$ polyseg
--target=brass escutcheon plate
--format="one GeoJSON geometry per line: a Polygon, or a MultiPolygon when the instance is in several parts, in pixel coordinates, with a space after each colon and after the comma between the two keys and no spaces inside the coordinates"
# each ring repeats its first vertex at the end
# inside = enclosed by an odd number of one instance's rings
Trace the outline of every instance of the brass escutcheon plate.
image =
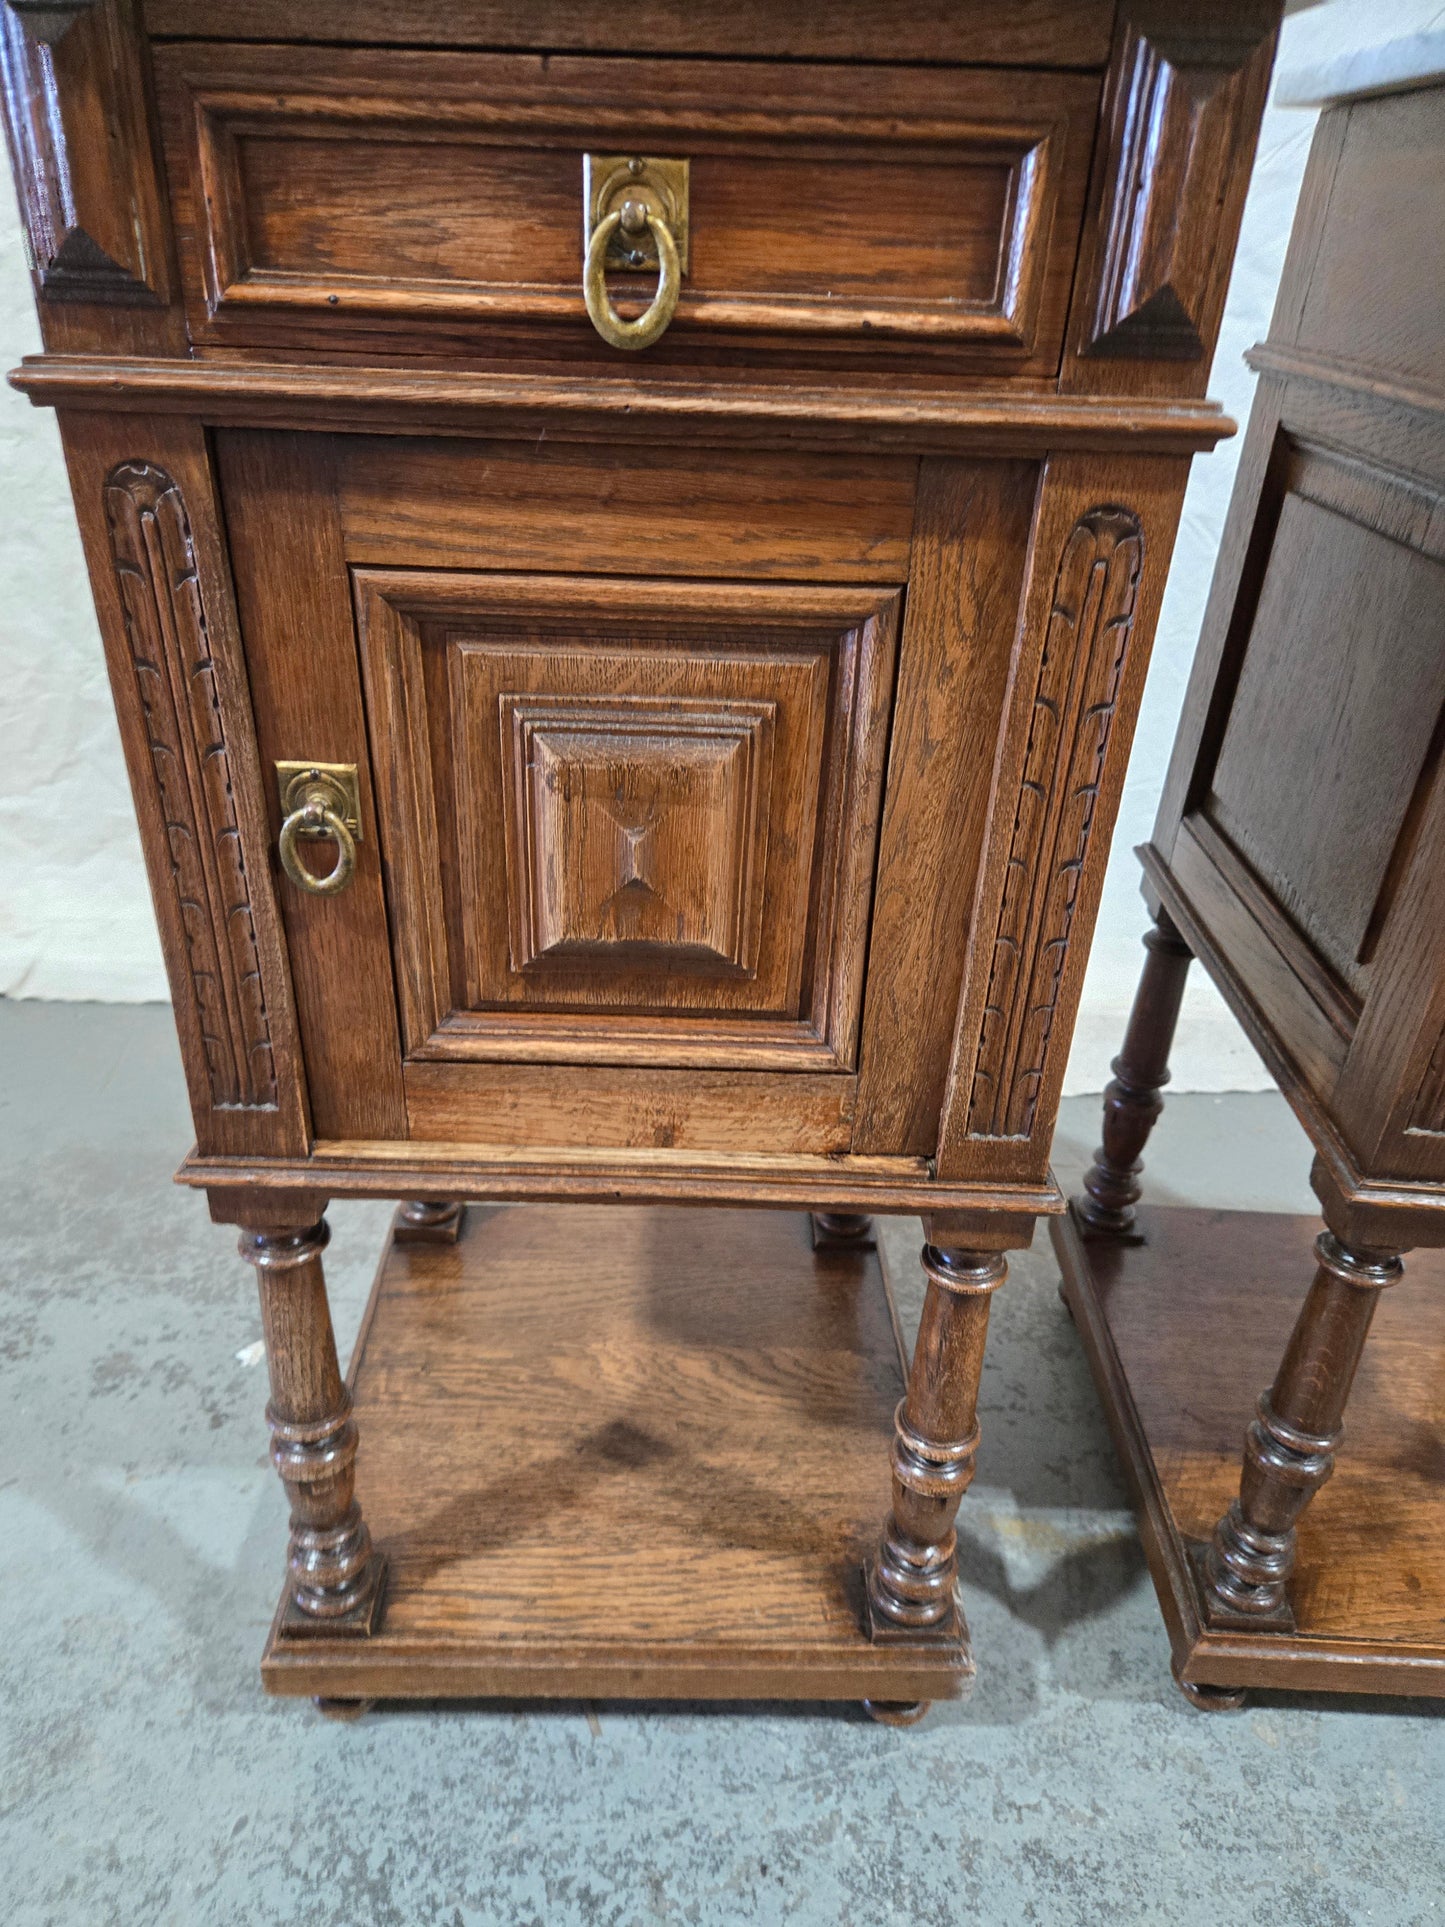
{"type": "MultiPolygon", "coordinates": [[[[689,200],[690,160],[684,159],[587,153],[583,156],[584,258],[594,230],[606,216],[628,198],[643,202],[667,225],[674,238],[683,275],[689,269],[689,200]]],[[[658,264],[657,245],[650,232],[644,230],[634,238],[618,232],[609,243],[606,256],[607,270],[623,272],[657,272],[658,264]]]]}
{"type": "MultiPolygon", "coordinates": [[[[274,766],[277,780],[282,816],[287,818],[304,803],[306,790],[319,782],[329,793],[327,803],[358,841],[361,835],[357,765],[336,765],[311,761],[277,761],[274,766]]],[[[327,832],[302,828],[295,833],[302,837],[323,837],[327,832]]]]}

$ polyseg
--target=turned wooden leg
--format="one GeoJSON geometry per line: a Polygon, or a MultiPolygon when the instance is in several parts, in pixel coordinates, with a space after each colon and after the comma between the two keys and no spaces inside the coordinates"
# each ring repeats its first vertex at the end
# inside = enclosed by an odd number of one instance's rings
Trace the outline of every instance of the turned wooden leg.
{"type": "Polygon", "coordinates": [[[972,1479],[978,1438],[976,1407],[991,1295],[1008,1275],[1002,1255],[929,1246],[921,1254],[927,1290],[905,1396],[897,1409],[892,1457],[892,1509],[866,1583],[870,1638],[877,1640],[953,1634],[957,1624],[955,1519],[961,1499],[972,1479]]]}
{"type": "Polygon", "coordinates": [[[399,1208],[393,1226],[393,1240],[399,1244],[455,1244],[460,1236],[466,1219],[466,1204],[461,1201],[431,1201],[414,1200],[403,1203],[399,1208]]]}
{"type": "Polygon", "coordinates": [[[872,1247],[876,1243],[873,1219],[865,1214],[841,1212],[812,1212],[811,1219],[813,1248],[817,1250],[859,1250],[872,1247]]]}
{"type": "Polygon", "coordinates": [[[1134,1208],[1141,1194],[1142,1151],[1163,1108],[1161,1089],[1169,1080],[1168,1061],[1192,953],[1165,911],[1160,910],[1154,927],[1142,938],[1147,954],[1121,1051],[1112,1064],[1113,1077],[1104,1094],[1103,1141],[1083,1181],[1083,1195],[1073,1201],[1074,1216],[1085,1232],[1094,1235],[1126,1236],[1133,1226],[1134,1208]]]}
{"type": "Polygon", "coordinates": [[[1316,1240],[1317,1271],[1270,1390],[1262,1395],[1247,1433],[1239,1497],[1222,1517],[1200,1563],[1206,1610],[1211,1621],[1292,1624],[1286,1587],[1295,1561],[1297,1523],[1313,1496],[1331,1475],[1342,1432],[1341,1420],[1381,1290],[1398,1281],[1404,1271],[1399,1255],[1347,1246],[1327,1230],[1316,1240]]]}
{"type": "Polygon", "coordinates": [[[324,1219],[305,1229],[243,1230],[240,1253],[256,1268],[271,1389],[267,1415],[272,1434],[272,1457],[292,1504],[288,1564],[291,1583],[288,1631],[311,1625],[328,1633],[372,1631],[379,1611],[383,1561],[375,1554],[353,1490],[357,1431],[338,1361],[320,1257],[330,1233],[324,1219]]]}

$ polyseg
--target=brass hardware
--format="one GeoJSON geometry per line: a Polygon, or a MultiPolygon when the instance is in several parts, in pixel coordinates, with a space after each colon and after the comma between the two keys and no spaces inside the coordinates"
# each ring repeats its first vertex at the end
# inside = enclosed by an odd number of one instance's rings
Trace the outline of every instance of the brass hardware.
{"type": "Polygon", "coordinates": [[[359,790],[356,766],[278,760],[275,766],[283,820],[278,840],[278,852],[284,872],[293,884],[307,893],[322,896],[336,895],[347,887],[354,873],[357,842],[361,839],[359,790]],[[337,858],[330,872],[317,876],[302,863],[295,847],[302,840],[332,839],[337,844],[337,858]]]}
{"type": "Polygon", "coordinates": [[[688,208],[690,163],[685,159],[584,155],[584,297],[590,318],[601,337],[615,347],[636,351],[660,338],[675,313],[682,276],[688,272],[689,221],[688,208]],[[633,321],[624,320],[614,309],[605,286],[608,270],[637,271],[651,268],[658,273],[657,293],[646,311],[633,321]]]}
{"type": "MultiPolygon", "coordinates": [[[[641,201],[666,223],[674,241],[683,275],[689,271],[689,200],[690,162],[685,159],[585,154],[584,159],[584,248],[590,243],[595,230],[605,216],[627,199],[641,201]]],[[[657,246],[650,233],[624,239],[619,233],[609,238],[605,265],[608,270],[631,271],[658,266],[657,246]]]]}

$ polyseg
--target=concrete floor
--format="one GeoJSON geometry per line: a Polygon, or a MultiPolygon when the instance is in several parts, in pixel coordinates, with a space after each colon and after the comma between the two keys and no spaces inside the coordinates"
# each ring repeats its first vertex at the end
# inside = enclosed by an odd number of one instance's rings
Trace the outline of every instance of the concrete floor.
{"type": "MultiPolygon", "coordinates": [[[[266,1452],[253,1280],[199,1200],[168,1183],[190,1133],[168,1011],[156,1008],[0,1004],[0,1282],[2,1286],[0,1917],[12,1927],[306,1923],[306,1927],[721,1923],[1204,1923],[1264,1917],[1288,1927],[1431,1922],[1445,1914],[1445,1717],[1428,1703],[1267,1699],[1232,1717],[1194,1714],[1170,1684],[1166,1643],[1109,1446],[1044,1238],[999,1296],[985,1375],[979,1476],[962,1519],[966,1601],[981,1669],[975,1698],[911,1731],[883,1730],[842,1709],[554,1708],[380,1711],[349,1727],[261,1694],[256,1668],[280,1577],[285,1510],[266,1452]]],[[[1306,1144],[1278,1099],[1175,1099],[1150,1162],[1155,1197],[1309,1210],[1306,1144]]],[[[339,1336],[349,1346],[389,1212],[385,1206],[336,1207],[329,1270],[339,1336]]],[[[1056,1164],[1069,1184],[1095,1141],[1097,1100],[1067,1104],[1056,1164]]],[[[888,1235],[906,1266],[919,1228],[903,1220],[888,1235]]]]}

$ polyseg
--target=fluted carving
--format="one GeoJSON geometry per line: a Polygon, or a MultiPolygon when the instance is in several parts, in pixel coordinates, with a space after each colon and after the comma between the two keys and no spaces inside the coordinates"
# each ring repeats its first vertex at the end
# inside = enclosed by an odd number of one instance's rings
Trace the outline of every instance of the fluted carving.
{"type": "Polygon", "coordinates": [[[111,471],[104,490],[112,551],[124,607],[126,633],[147,725],[150,753],[171,863],[171,883],[183,928],[195,1016],[204,1046],[214,1106],[274,1109],[277,1093],[271,1036],[232,784],[231,764],[216,689],[215,672],[189,517],[178,485],[161,468],[130,461],[111,471]]]}
{"type": "Polygon", "coordinates": [[[1109,506],[1092,509],[1072,528],[1060,560],[1035,697],[998,927],[993,942],[987,1001],[971,1088],[968,1134],[978,1137],[1027,1137],[1031,1132],[1046,1064],[1083,868],[1090,841],[1107,749],[1132,632],[1144,547],[1141,523],[1128,509],[1109,506]]]}

